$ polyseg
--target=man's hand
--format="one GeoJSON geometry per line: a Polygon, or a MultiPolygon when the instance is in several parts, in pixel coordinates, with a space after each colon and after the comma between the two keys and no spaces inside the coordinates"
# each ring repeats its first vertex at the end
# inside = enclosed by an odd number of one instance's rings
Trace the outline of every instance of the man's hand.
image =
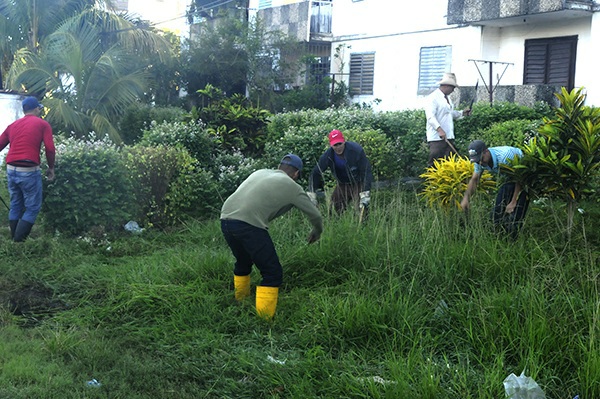
{"type": "Polygon", "coordinates": [[[439,136],[441,140],[445,140],[446,138],[446,133],[443,128],[439,127],[437,130],[439,136]]]}
{"type": "Polygon", "coordinates": [[[309,198],[313,204],[313,205],[317,206],[318,205],[317,194],[314,192],[307,192],[307,194],[309,198]]]}
{"type": "Polygon", "coordinates": [[[463,198],[460,204],[463,211],[468,211],[470,206],[469,201],[467,198],[463,198]]]}
{"type": "Polygon", "coordinates": [[[516,207],[516,201],[512,201],[506,205],[505,213],[509,213],[507,214],[513,213],[516,207]]]}
{"type": "Polygon", "coordinates": [[[317,234],[313,229],[309,235],[307,240],[309,244],[311,244],[319,240],[320,236],[320,234],[317,234]]]}
{"type": "Polygon", "coordinates": [[[370,203],[370,191],[364,191],[359,194],[360,198],[360,202],[359,205],[361,208],[366,207],[368,207],[370,203]]]}
{"type": "Polygon", "coordinates": [[[471,109],[464,109],[463,112],[463,116],[469,116],[471,113],[471,109]]]}
{"type": "Polygon", "coordinates": [[[55,172],[53,168],[52,169],[48,169],[46,175],[48,180],[50,181],[54,180],[55,176],[55,172]]]}

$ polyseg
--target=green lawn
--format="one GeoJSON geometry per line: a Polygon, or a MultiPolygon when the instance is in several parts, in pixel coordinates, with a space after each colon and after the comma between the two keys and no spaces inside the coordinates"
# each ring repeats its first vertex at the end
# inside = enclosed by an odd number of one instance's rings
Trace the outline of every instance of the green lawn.
{"type": "MultiPolygon", "coordinates": [[[[511,373],[519,374],[525,369],[550,398],[600,398],[600,277],[597,203],[591,205],[579,216],[570,242],[565,241],[563,208],[549,204],[532,204],[522,235],[515,242],[494,235],[487,221],[490,199],[477,197],[468,221],[459,213],[429,209],[410,192],[375,191],[370,218],[362,227],[353,213],[325,216],[325,232],[318,244],[306,245],[310,225],[297,211],[275,221],[270,229],[285,270],[275,321],[265,322],[254,314],[253,299],[236,304],[232,289],[232,257],[221,235],[218,220],[192,222],[170,232],[146,231],[140,235],[98,236],[74,239],[48,235],[36,224],[30,240],[16,245],[9,240],[5,208],[0,214],[3,228],[0,238],[0,398],[128,398],[495,398],[504,398],[503,380],[511,373]],[[102,386],[89,388],[85,382],[96,378],[102,386]]],[[[256,271],[252,279],[254,288],[261,279],[256,271]]]]}

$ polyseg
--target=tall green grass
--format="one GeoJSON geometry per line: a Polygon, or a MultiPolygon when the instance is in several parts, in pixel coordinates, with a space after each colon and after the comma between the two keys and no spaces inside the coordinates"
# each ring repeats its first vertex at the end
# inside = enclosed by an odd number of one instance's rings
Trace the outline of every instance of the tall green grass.
{"type": "MultiPolygon", "coordinates": [[[[370,216],[363,225],[351,211],[339,216],[326,213],[325,231],[318,244],[305,244],[311,226],[295,210],[274,222],[270,229],[285,271],[275,321],[267,323],[255,315],[252,298],[238,304],[233,298],[232,279],[233,258],[221,236],[218,220],[192,222],[174,231],[69,240],[33,232],[31,239],[18,245],[9,241],[7,230],[0,237],[0,300],[0,398],[491,398],[504,398],[503,379],[524,370],[539,383],[548,398],[600,398],[600,312],[597,219],[588,218],[570,243],[560,231],[561,209],[533,206],[521,236],[515,241],[496,236],[488,222],[489,202],[478,197],[469,216],[425,207],[412,193],[375,191],[370,216]],[[54,307],[37,306],[22,315],[12,315],[10,304],[17,292],[51,292],[46,301],[54,307]],[[88,388],[85,383],[95,377],[103,386],[88,388]]],[[[252,277],[253,288],[261,281],[256,271],[252,277]]]]}

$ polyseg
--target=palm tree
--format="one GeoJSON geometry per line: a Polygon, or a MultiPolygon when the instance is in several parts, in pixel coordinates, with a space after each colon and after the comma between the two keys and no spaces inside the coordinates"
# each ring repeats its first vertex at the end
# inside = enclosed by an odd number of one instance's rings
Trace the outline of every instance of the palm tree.
{"type": "Polygon", "coordinates": [[[0,43],[1,60],[2,64],[0,70],[0,89],[2,89],[2,77],[12,63],[14,54],[18,49],[26,47],[33,51],[37,50],[39,40],[55,30],[60,23],[69,17],[74,15],[95,4],[97,0],[0,0],[0,35],[3,39],[0,43]]]}
{"type": "Polygon", "coordinates": [[[19,62],[13,62],[7,77],[7,86],[12,89],[31,93],[43,98],[49,110],[47,116],[49,122],[61,130],[72,131],[77,135],[83,136],[92,131],[101,136],[106,134],[117,143],[121,142],[116,126],[117,120],[127,107],[142,97],[149,85],[147,65],[140,65],[139,60],[146,54],[151,53],[169,57],[169,44],[162,36],[138,26],[133,22],[117,14],[96,8],[88,8],[60,23],[55,30],[42,39],[36,50],[26,46],[18,50],[14,58],[19,62]]]}

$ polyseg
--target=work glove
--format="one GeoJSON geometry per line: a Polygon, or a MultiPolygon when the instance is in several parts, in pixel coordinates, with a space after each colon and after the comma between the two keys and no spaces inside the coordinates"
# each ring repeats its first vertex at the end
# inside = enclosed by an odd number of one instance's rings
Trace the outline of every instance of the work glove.
{"type": "Polygon", "coordinates": [[[360,195],[360,201],[359,205],[361,208],[366,207],[368,207],[370,203],[370,191],[362,191],[364,192],[360,192],[359,197],[360,195]]]}
{"type": "Polygon", "coordinates": [[[317,206],[318,204],[317,198],[317,194],[314,192],[307,192],[307,194],[309,198],[313,204],[313,205],[317,206]]]}

